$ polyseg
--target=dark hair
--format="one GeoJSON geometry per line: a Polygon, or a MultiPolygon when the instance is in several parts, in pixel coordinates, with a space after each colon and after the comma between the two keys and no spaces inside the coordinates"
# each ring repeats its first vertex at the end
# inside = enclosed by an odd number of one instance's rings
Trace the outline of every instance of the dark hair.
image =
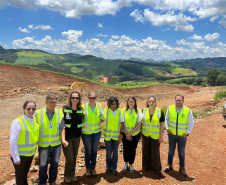
{"type": "Polygon", "coordinates": [[[91,94],[95,94],[95,99],[97,96],[95,92],[90,92],[88,95],[88,99],[91,94]]]}
{"type": "Polygon", "coordinates": [[[56,99],[57,101],[57,98],[55,94],[50,94],[46,96],[46,101],[56,99]]]}
{"type": "Polygon", "coordinates": [[[133,96],[132,96],[128,97],[128,98],[126,106],[126,112],[129,108],[129,102],[128,104],[129,100],[129,99],[133,99],[135,102],[134,108],[137,114],[137,102],[135,97],[133,96]]]}
{"type": "Polygon", "coordinates": [[[27,109],[26,108],[29,103],[34,103],[36,109],[36,104],[33,100],[29,100],[25,102],[23,106],[23,109],[27,109]]]}
{"type": "Polygon", "coordinates": [[[108,99],[107,104],[108,108],[111,108],[112,103],[115,102],[116,102],[116,109],[120,108],[119,107],[119,102],[117,98],[118,97],[112,96],[108,99]]]}
{"type": "MultiPolygon", "coordinates": [[[[155,102],[156,103],[156,97],[154,96],[150,96],[148,99],[146,105],[148,109],[149,105],[148,102],[150,98],[154,98],[155,102]]],[[[155,103],[155,105],[156,108],[156,104],[155,103]]]]}
{"type": "Polygon", "coordinates": [[[182,97],[182,100],[184,100],[184,96],[179,94],[175,96],[175,100],[177,96],[182,97]]]}
{"type": "Polygon", "coordinates": [[[82,110],[81,101],[81,96],[79,92],[78,91],[75,91],[71,92],[71,93],[69,97],[68,105],[71,110],[72,108],[72,104],[71,100],[72,94],[78,94],[79,98],[79,103],[78,101],[77,108],[78,110],[82,110]]]}

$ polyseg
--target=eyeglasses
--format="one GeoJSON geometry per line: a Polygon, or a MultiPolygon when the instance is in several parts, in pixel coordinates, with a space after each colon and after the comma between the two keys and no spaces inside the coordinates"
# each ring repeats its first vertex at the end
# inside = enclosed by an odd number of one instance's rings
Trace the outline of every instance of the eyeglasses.
{"type": "Polygon", "coordinates": [[[180,102],[184,100],[175,100],[176,102],[180,102]]]}
{"type": "Polygon", "coordinates": [[[96,99],[96,97],[89,97],[89,99],[93,99],[92,100],[96,99]]]}
{"type": "Polygon", "coordinates": [[[29,110],[35,111],[37,109],[35,108],[27,108],[27,111],[31,111],[29,110]]]}
{"type": "Polygon", "coordinates": [[[155,103],[155,101],[147,101],[150,103],[155,103]]]}
{"type": "Polygon", "coordinates": [[[71,99],[76,99],[77,100],[81,98],[79,97],[71,97],[71,99]]]}
{"type": "Polygon", "coordinates": [[[47,102],[51,104],[56,104],[56,102],[47,102]]]}

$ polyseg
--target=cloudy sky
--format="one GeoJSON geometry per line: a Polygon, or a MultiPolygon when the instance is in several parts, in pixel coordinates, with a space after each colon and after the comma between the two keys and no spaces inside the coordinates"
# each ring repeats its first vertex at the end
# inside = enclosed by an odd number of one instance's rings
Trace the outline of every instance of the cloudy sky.
{"type": "Polygon", "coordinates": [[[116,59],[119,58],[140,58],[144,59],[151,58],[157,60],[164,60],[213,57],[226,57],[226,0],[0,0],[0,45],[6,49],[15,48],[39,49],[53,53],[78,53],[83,55],[88,54],[94,55],[99,57],[116,59]]]}

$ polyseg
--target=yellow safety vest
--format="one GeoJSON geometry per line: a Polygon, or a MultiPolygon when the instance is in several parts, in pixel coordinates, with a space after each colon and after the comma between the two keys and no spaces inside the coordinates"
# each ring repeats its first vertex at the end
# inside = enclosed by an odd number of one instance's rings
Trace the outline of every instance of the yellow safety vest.
{"type": "MultiPolygon", "coordinates": [[[[127,131],[130,132],[135,128],[138,122],[138,121],[140,110],[138,107],[137,112],[138,112],[137,114],[135,110],[134,109],[131,115],[130,114],[129,108],[126,112],[126,108],[124,108],[124,125],[127,131]]],[[[131,135],[134,136],[140,133],[140,128],[139,128],[131,135]]]]}
{"type": "Polygon", "coordinates": [[[98,103],[97,102],[94,110],[94,114],[92,111],[92,110],[88,104],[88,103],[85,104],[81,106],[83,106],[83,110],[85,110],[85,114],[86,120],[85,118],[85,123],[83,123],[82,134],[86,134],[89,135],[93,133],[97,133],[101,131],[101,122],[100,113],[102,109],[100,104],[98,103]]]}
{"type": "Polygon", "coordinates": [[[60,129],[60,125],[63,118],[63,114],[61,110],[55,108],[54,111],[54,115],[51,122],[50,122],[46,112],[46,108],[44,108],[37,111],[37,121],[40,126],[40,130],[39,141],[38,146],[42,147],[55,146],[59,145],[61,144],[60,129]],[[53,126],[52,127],[52,128],[49,127],[53,126]]]}
{"type": "Polygon", "coordinates": [[[171,105],[170,107],[169,105],[169,111],[168,109],[169,117],[169,130],[173,133],[171,134],[181,136],[187,132],[188,126],[188,118],[190,110],[188,107],[184,106],[183,107],[180,112],[181,113],[177,114],[177,110],[175,105],[171,105]]]}
{"type": "Polygon", "coordinates": [[[17,143],[18,148],[18,152],[20,156],[33,156],[36,151],[37,146],[39,137],[39,126],[36,121],[37,120],[33,119],[33,126],[29,121],[25,120],[27,119],[23,116],[20,117],[16,119],[18,119],[22,129],[19,136],[17,143]]]}
{"type": "Polygon", "coordinates": [[[149,136],[154,139],[158,139],[160,138],[161,124],[160,126],[161,109],[159,108],[155,108],[152,118],[151,123],[150,121],[149,108],[145,108],[144,110],[143,108],[143,113],[142,130],[142,134],[147,137],[149,137],[149,136]]]}
{"type": "Polygon", "coordinates": [[[116,110],[115,117],[113,117],[112,110],[108,108],[105,108],[104,113],[105,122],[104,127],[104,139],[107,141],[112,140],[110,139],[117,140],[118,140],[120,134],[121,116],[121,109],[117,108],[119,109],[116,110]]]}

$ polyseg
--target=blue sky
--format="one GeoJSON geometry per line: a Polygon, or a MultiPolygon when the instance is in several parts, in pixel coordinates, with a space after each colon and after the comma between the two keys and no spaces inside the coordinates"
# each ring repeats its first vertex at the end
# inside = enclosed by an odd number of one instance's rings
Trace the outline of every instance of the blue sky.
{"type": "Polygon", "coordinates": [[[216,57],[226,57],[226,0],[122,0],[32,0],[4,0],[0,2],[0,45],[7,49],[13,48],[38,49],[53,53],[78,53],[84,55],[89,54],[105,58],[118,59],[139,58],[144,59],[151,58],[157,60],[165,60],[195,58],[216,57]]]}

